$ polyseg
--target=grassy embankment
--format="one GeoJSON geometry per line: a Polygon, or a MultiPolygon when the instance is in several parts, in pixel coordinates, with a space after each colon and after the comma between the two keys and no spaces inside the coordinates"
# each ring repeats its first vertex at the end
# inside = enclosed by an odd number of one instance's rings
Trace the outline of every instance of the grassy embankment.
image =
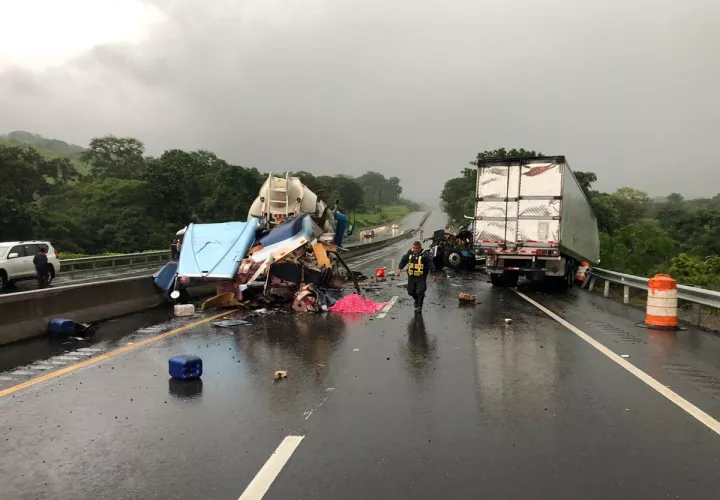
{"type": "MultiPolygon", "coordinates": [[[[378,227],[392,223],[398,223],[413,211],[411,208],[404,205],[387,205],[378,207],[379,211],[374,213],[355,213],[356,229],[361,230],[378,227]]],[[[354,216],[350,213],[350,220],[354,216]]]]}

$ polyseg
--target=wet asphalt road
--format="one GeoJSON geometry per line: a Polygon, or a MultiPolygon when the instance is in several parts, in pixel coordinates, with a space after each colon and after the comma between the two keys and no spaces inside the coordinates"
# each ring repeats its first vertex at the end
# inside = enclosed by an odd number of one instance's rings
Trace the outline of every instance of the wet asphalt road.
{"type": "MultiPolygon", "coordinates": [[[[222,329],[205,324],[0,398],[0,482],[3,498],[25,499],[132,498],[237,499],[288,434],[306,436],[263,497],[269,499],[497,498],[501,499],[718,498],[720,437],[510,289],[493,289],[483,274],[459,275],[444,273],[430,287],[425,314],[414,316],[411,302],[394,280],[366,293],[377,300],[399,299],[386,316],[279,314],[249,318],[253,325],[222,329]],[[178,353],[198,353],[206,364],[202,381],[189,384],[168,380],[167,358],[178,353]],[[456,299],[460,290],[478,295],[478,305],[460,307],[456,299]],[[288,379],[273,383],[272,376],[276,369],[288,370],[288,379]]],[[[720,337],[696,330],[668,334],[635,328],[643,313],[575,289],[569,294],[548,294],[540,287],[522,286],[520,291],[548,308],[714,417],[720,419],[720,337]]],[[[15,359],[32,360],[84,356],[81,349],[100,349],[86,359],[203,318],[179,319],[161,310],[109,322],[89,348],[77,339],[66,345],[37,341],[0,350],[0,375],[8,376],[15,359]]],[[[369,270],[397,257],[398,251],[362,265],[369,270]]],[[[425,227],[442,226],[439,213],[425,227]]],[[[0,391],[19,381],[0,381],[0,391]]]]}

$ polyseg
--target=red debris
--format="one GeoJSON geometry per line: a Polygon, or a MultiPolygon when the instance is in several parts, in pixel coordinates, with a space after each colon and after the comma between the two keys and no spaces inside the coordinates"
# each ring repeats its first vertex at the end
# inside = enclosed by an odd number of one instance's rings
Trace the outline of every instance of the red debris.
{"type": "Polygon", "coordinates": [[[331,306],[329,309],[334,312],[357,313],[367,313],[372,314],[377,312],[383,308],[387,303],[379,303],[363,297],[357,294],[350,294],[337,301],[335,305],[331,306]]]}

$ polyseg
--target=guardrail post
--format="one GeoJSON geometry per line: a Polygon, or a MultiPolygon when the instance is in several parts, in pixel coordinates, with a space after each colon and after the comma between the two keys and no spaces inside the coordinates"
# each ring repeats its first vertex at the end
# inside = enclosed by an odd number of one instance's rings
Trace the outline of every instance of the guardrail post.
{"type": "Polygon", "coordinates": [[[630,286],[628,285],[624,285],[623,298],[624,305],[625,304],[629,304],[630,300],[630,286]]]}
{"type": "Polygon", "coordinates": [[[604,297],[609,297],[610,289],[610,281],[608,280],[606,280],[604,286],[604,297]]]}
{"type": "Polygon", "coordinates": [[[588,289],[591,293],[593,291],[596,280],[595,276],[592,276],[590,280],[588,289]]]}
{"type": "Polygon", "coordinates": [[[692,323],[698,326],[701,326],[702,318],[702,305],[697,303],[693,303],[692,306],[692,323]]]}

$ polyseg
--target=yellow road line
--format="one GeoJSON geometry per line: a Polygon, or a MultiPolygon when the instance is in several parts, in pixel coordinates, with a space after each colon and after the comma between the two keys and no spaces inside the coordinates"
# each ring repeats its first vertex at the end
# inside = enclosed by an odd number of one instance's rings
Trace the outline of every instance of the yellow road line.
{"type": "Polygon", "coordinates": [[[157,341],[188,330],[200,325],[228,315],[236,311],[230,310],[183,326],[141,341],[136,343],[130,344],[103,354],[69,366],[0,391],[0,398],[14,393],[21,390],[35,385],[64,375],[73,371],[116,356],[157,341]]]}

